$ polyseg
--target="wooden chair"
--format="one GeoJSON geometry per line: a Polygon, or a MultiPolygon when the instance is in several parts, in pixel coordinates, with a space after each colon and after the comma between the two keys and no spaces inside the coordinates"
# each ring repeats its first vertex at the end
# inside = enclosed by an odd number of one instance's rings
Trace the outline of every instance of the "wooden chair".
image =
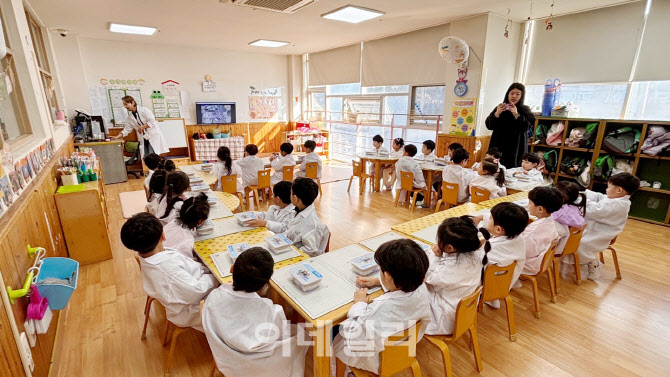
{"type": "Polygon", "coordinates": [[[545,273],[547,274],[549,281],[551,300],[552,304],[556,302],[556,297],[555,288],[552,271],[551,272],[552,263],[554,259],[555,251],[559,241],[555,239],[551,244],[548,250],[544,255],[539,272],[534,275],[521,274],[519,279],[524,281],[529,280],[531,281],[533,288],[534,307],[535,311],[534,313],[536,318],[541,318],[539,298],[539,293],[537,281],[538,277],[545,273]]]}
{"type": "Polygon", "coordinates": [[[493,300],[504,300],[506,307],[508,327],[509,337],[510,341],[515,342],[516,338],[513,301],[510,295],[510,287],[514,272],[517,262],[515,262],[507,266],[501,267],[493,265],[486,266],[484,274],[482,294],[478,306],[478,311],[482,312],[484,303],[493,300]]]}
{"type": "Polygon", "coordinates": [[[560,284],[560,270],[559,259],[569,255],[572,255],[574,259],[574,267],[577,285],[581,285],[581,273],[579,261],[579,255],[577,252],[586,224],[581,227],[569,227],[569,233],[568,238],[561,254],[556,254],[553,261],[554,273],[556,292],[558,292],[560,284]]]}
{"type": "Polygon", "coordinates": [[[322,195],[322,192],[320,178],[318,178],[318,163],[316,162],[306,163],[305,174],[306,178],[310,178],[311,179],[316,180],[319,188],[319,194],[322,195]]]}
{"type": "MultiPolygon", "coordinates": [[[[610,243],[610,244],[606,250],[610,250],[612,253],[613,263],[615,267],[617,279],[621,280],[622,278],[619,267],[617,255],[615,250],[612,245],[614,244],[617,238],[616,236],[615,236],[610,243]]],[[[601,263],[605,263],[603,254],[604,250],[599,253],[601,263]]]]}
{"type": "MultiPolygon", "coordinates": [[[[372,176],[364,172],[362,164],[358,161],[352,160],[353,173],[350,178],[348,187],[347,192],[349,193],[353,179],[356,177],[359,179],[359,195],[362,195],[365,185],[366,180],[372,176]]],[[[372,189],[372,181],[370,185],[372,189]]]]}
{"type": "MultiPolygon", "coordinates": [[[[141,340],[145,340],[146,338],[146,331],[148,323],[150,316],[150,312],[152,304],[156,299],[148,295],[147,294],[144,310],[145,318],[143,328],[141,335],[141,340]]],[[[141,266],[140,262],[139,257],[136,253],[134,257],[141,272],[141,266]]]]}
{"type": "Polygon", "coordinates": [[[410,210],[413,212],[416,204],[416,200],[418,193],[424,191],[424,189],[415,189],[413,186],[413,173],[409,172],[405,172],[401,171],[400,173],[401,185],[401,191],[396,194],[395,205],[397,207],[402,190],[405,190],[406,196],[406,200],[410,200],[410,193],[414,194],[413,195],[413,201],[410,201],[410,210]]]}
{"type": "MultiPolygon", "coordinates": [[[[389,336],[385,341],[385,348],[380,354],[380,360],[379,377],[391,377],[404,370],[411,368],[414,377],[421,377],[420,365],[416,359],[416,347],[419,330],[422,324],[419,320],[417,323],[408,329],[389,336]]],[[[371,372],[350,367],[353,373],[357,377],[368,377],[377,375],[371,372]]],[[[344,377],[345,365],[341,360],[337,359],[336,368],[336,377],[344,377]]]]}
{"type": "Polygon", "coordinates": [[[170,340],[170,347],[167,362],[166,361],[164,376],[169,377],[170,375],[170,371],[176,345],[177,338],[182,334],[187,331],[193,329],[190,327],[181,327],[177,326],[168,320],[167,323],[163,340],[163,346],[165,347],[170,340]]]}
{"type": "Polygon", "coordinates": [[[471,202],[476,204],[490,199],[491,192],[487,190],[481,189],[473,186],[472,188],[471,186],[471,202]]]}
{"type": "Polygon", "coordinates": [[[226,176],[221,176],[221,182],[222,192],[230,193],[239,197],[240,203],[240,207],[244,207],[244,203],[242,193],[237,191],[237,174],[226,176]]]}
{"type": "Polygon", "coordinates": [[[287,181],[292,182],[294,178],[294,172],[295,166],[285,166],[282,168],[283,176],[283,181],[287,181]]]}
{"type": "Polygon", "coordinates": [[[482,286],[479,286],[473,293],[461,299],[456,309],[453,334],[449,335],[424,335],[425,339],[441,349],[445,371],[445,376],[449,377],[453,377],[450,355],[448,344],[452,344],[468,331],[470,335],[470,346],[475,358],[475,366],[477,371],[481,372],[483,368],[477,335],[477,310],[478,300],[482,291],[482,286]]]}
{"type": "Polygon", "coordinates": [[[250,200],[249,195],[252,191],[254,192],[255,210],[258,210],[260,207],[259,197],[261,196],[265,197],[265,190],[268,189],[268,199],[271,195],[271,169],[266,169],[264,170],[258,171],[258,184],[245,187],[245,191],[244,195],[247,200],[250,200]]]}
{"type": "Polygon", "coordinates": [[[442,198],[438,200],[435,209],[435,213],[439,212],[441,205],[445,204],[446,209],[448,209],[459,204],[458,202],[459,184],[442,181],[442,187],[441,185],[442,193],[442,198]]]}
{"type": "Polygon", "coordinates": [[[324,253],[328,253],[330,250],[330,242],[332,234],[333,233],[329,233],[328,238],[327,244],[324,253]]]}

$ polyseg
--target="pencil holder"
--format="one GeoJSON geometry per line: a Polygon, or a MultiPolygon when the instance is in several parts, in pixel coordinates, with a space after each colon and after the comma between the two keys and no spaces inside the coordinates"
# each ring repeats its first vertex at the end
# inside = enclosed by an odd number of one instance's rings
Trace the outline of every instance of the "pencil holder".
{"type": "Polygon", "coordinates": [[[78,178],[76,174],[71,174],[67,175],[63,175],[62,177],[62,180],[63,186],[75,185],[79,183],[78,180],[78,178]]]}

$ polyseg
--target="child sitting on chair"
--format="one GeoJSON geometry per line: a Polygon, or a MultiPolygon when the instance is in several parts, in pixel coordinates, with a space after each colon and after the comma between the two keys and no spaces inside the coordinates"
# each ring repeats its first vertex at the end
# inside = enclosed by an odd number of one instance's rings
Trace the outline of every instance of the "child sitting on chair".
{"type": "Polygon", "coordinates": [[[296,215],[295,207],[291,202],[291,191],[292,183],[287,181],[282,181],[273,186],[273,205],[270,205],[266,212],[254,212],[259,219],[249,220],[246,225],[253,227],[265,227],[275,233],[282,233],[286,231],[290,222],[296,215]]]}
{"type": "Polygon", "coordinates": [[[258,157],[256,156],[258,152],[258,147],[254,144],[248,144],[245,148],[245,157],[239,160],[235,161],[236,169],[241,178],[242,186],[245,188],[251,186],[258,185],[258,172],[265,169],[263,161],[258,157]]]}
{"type": "Polygon", "coordinates": [[[326,251],[328,244],[330,233],[327,226],[321,222],[317,214],[313,203],[318,194],[318,186],[313,180],[306,178],[296,178],[291,187],[291,201],[295,208],[295,217],[290,221],[284,234],[288,238],[292,241],[295,247],[312,257],[322,254],[326,251]]]}
{"type": "Polygon", "coordinates": [[[507,195],[505,184],[505,174],[503,169],[498,167],[501,166],[491,158],[487,158],[480,163],[478,169],[476,171],[478,175],[473,178],[470,184],[471,187],[476,187],[480,189],[489,191],[490,195],[489,199],[495,199],[507,195]]]}
{"type": "Polygon", "coordinates": [[[166,238],[164,245],[167,248],[174,249],[188,258],[194,258],[194,246],[196,233],[196,229],[206,221],[209,215],[210,208],[206,194],[200,193],[199,195],[186,199],[180,209],[176,218],[172,220],[164,227],[164,231],[166,238]]]}
{"type": "MultiPolygon", "coordinates": [[[[383,181],[386,188],[389,192],[391,190],[397,178],[395,174],[395,163],[390,165],[386,165],[383,169],[383,181]]],[[[395,138],[392,143],[392,148],[389,154],[389,158],[402,158],[404,154],[404,140],[401,138],[395,138]]]]}
{"type": "Polygon", "coordinates": [[[280,154],[273,154],[270,158],[271,166],[274,171],[271,177],[271,185],[275,185],[280,182],[284,180],[284,176],[283,169],[286,166],[295,166],[296,162],[292,154],[294,148],[291,143],[282,143],[280,147],[280,154]]]}
{"type": "Polygon", "coordinates": [[[298,335],[294,328],[285,325],[287,320],[283,308],[265,297],[269,287],[269,282],[273,272],[274,261],[270,253],[263,248],[253,247],[241,253],[231,268],[233,284],[224,284],[210,293],[206,300],[202,309],[202,314],[204,330],[218,369],[227,377],[261,376],[292,377],[304,375],[304,360],[307,346],[298,344],[298,336],[303,340],[306,336],[302,330],[298,335]]]}
{"type": "Polygon", "coordinates": [[[434,152],[436,146],[434,141],[430,140],[425,140],[422,145],[421,156],[416,159],[418,159],[424,162],[434,162],[437,157],[435,153],[434,152]]]}
{"type": "Polygon", "coordinates": [[[551,214],[556,224],[556,228],[561,240],[558,245],[556,250],[556,254],[562,253],[569,237],[569,227],[582,228],[585,223],[584,219],[587,201],[585,194],[580,192],[580,188],[577,183],[569,181],[559,181],[554,187],[563,197],[563,206],[557,211],[551,214]]]}
{"type": "Polygon", "coordinates": [[[163,170],[157,170],[152,174],[150,184],[149,182],[148,201],[146,207],[147,212],[152,213],[155,217],[157,214],[160,199],[165,189],[165,185],[167,177],[167,173],[163,170]]]}
{"type": "MultiPolygon", "coordinates": [[[[498,166],[497,170],[502,169],[504,172],[506,169],[506,167],[500,163],[500,159],[502,156],[502,154],[497,147],[492,147],[485,153],[485,157],[484,160],[488,159],[492,159],[498,166]]],[[[476,171],[481,163],[477,162],[477,163],[473,164],[472,169],[476,171]]]]}
{"type": "Polygon", "coordinates": [[[418,321],[422,321],[417,342],[421,339],[431,320],[428,291],[423,283],[429,266],[429,262],[425,252],[415,241],[407,239],[387,241],[375,251],[374,258],[380,269],[378,277],[357,277],[357,284],[360,288],[354,295],[354,303],[333,342],[333,354],[346,365],[379,374],[380,361],[379,353],[384,349],[384,342],[389,336],[412,326],[418,321]],[[384,294],[371,301],[367,295],[367,288],[380,285],[384,289],[384,294]]]}
{"type": "Polygon", "coordinates": [[[148,213],[143,212],[135,215],[126,221],[121,230],[120,237],[124,246],[139,253],[143,287],[146,294],[158,300],[165,308],[166,318],[178,327],[192,327],[198,330],[203,331],[199,305],[200,301],[218,284],[217,280],[204,265],[185,256],[173,249],[162,247],[165,240],[162,223],[154,216],[148,213]]]}
{"type": "Polygon", "coordinates": [[[157,211],[157,216],[161,222],[165,225],[175,218],[183,203],[186,198],[184,194],[186,191],[190,189],[190,180],[186,173],[179,171],[168,173],[166,180],[164,193],[159,200],[157,211]]]}
{"type": "Polygon", "coordinates": [[[521,235],[524,240],[526,253],[526,259],[522,273],[526,275],[536,275],[540,270],[543,258],[554,240],[559,238],[555,223],[551,214],[559,210],[563,203],[563,198],[562,194],[553,188],[545,187],[536,187],[528,193],[529,204],[528,205],[528,211],[531,216],[535,216],[537,219],[529,224],[521,235]]]}
{"type": "Polygon", "coordinates": [[[320,179],[322,176],[322,161],[319,155],[315,152],[316,146],[316,142],[313,140],[307,140],[304,144],[304,148],[307,153],[303,159],[302,163],[300,165],[299,170],[295,174],[296,178],[306,178],[306,165],[309,163],[317,162],[317,179],[320,179]]]}
{"type": "MultiPolygon", "coordinates": [[[[417,152],[417,147],[411,144],[407,144],[404,148],[404,152],[403,157],[398,160],[395,164],[396,174],[396,188],[397,190],[396,195],[400,195],[400,198],[403,198],[404,192],[401,185],[401,172],[406,172],[413,173],[413,188],[426,189],[426,184],[422,169],[417,161],[414,157],[417,152]]],[[[423,194],[419,193],[416,199],[416,206],[423,206],[423,194]]]]}
{"type": "Polygon", "coordinates": [[[144,185],[147,191],[149,190],[150,181],[153,174],[158,168],[159,164],[161,161],[161,157],[155,153],[150,153],[145,156],[143,160],[149,171],[145,179],[144,185]]]}
{"type": "Polygon", "coordinates": [[[462,144],[458,143],[451,143],[448,147],[448,152],[447,156],[445,156],[444,160],[451,163],[453,154],[454,151],[459,149],[463,149],[463,148],[462,144]]]}
{"type": "Polygon", "coordinates": [[[217,151],[218,162],[213,165],[211,174],[217,177],[217,180],[213,187],[217,191],[222,191],[221,178],[225,176],[237,175],[237,192],[243,192],[242,179],[237,166],[233,161],[231,157],[231,153],[229,148],[225,146],[220,146],[217,151]]]}
{"type": "Polygon", "coordinates": [[[534,153],[525,153],[522,157],[521,167],[507,169],[508,172],[512,174],[513,177],[525,177],[533,181],[539,182],[543,182],[543,178],[541,170],[539,170],[539,166],[541,161],[540,157],[534,153]]]}
{"type": "MultiPolygon", "coordinates": [[[[468,164],[469,154],[465,149],[461,148],[453,152],[451,163],[445,166],[442,173],[442,181],[459,185],[458,200],[459,203],[467,202],[469,199],[469,189],[471,182],[477,175],[477,173],[464,167],[468,164]]],[[[441,195],[440,182],[435,182],[433,186],[437,192],[441,195]]]]}

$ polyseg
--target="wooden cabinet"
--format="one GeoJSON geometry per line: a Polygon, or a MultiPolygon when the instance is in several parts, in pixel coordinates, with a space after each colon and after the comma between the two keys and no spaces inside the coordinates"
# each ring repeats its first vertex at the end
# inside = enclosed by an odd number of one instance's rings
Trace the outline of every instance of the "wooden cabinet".
{"type": "Polygon", "coordinates": [[[453,143],[460,143],[468,151],[470,155],[468,167],[472,166],[476,162],[481,161],[483,158],[488,148],[490,140],[490,136],[465,136],[445,134],[440,133],[438,135],[435,152],[437,157],[442,158],[448,154],[448,146],[453,143]],[[481,146],[477,154],[474,152],[477,141],[481,141],[481,146]]]}
{"type": "Polygon", "coordinates": [[[108,230],[108,216],[104,186],[104,182],[101,175],[97,181],[83,183],[83,189],[79,191],[63,193],[58,193],[54,195],[66,244],[70,258],[77,260],[82,265],[89,264],[112,258],[111,247],[108,230]]]}

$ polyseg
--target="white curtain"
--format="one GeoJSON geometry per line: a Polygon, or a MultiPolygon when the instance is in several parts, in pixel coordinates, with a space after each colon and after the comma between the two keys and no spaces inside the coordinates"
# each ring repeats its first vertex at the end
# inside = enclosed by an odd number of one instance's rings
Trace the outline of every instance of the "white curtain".
{"type": "Polygon", "coordinates": [[[356,83],[360,82],[361,47],[360,43],[357,44],[315,53],[308,54],[309,82],[309,86],[322,85],[330,85],[352,83],[356,83]]]}
{"type": "Polygon", "coordinates": [[[669,66],[670,58],[670,0],[654,0],[648,17],[639,57],[634,78],[635,81],[643,81],[670,80],[670,70],[669,66]]]}

